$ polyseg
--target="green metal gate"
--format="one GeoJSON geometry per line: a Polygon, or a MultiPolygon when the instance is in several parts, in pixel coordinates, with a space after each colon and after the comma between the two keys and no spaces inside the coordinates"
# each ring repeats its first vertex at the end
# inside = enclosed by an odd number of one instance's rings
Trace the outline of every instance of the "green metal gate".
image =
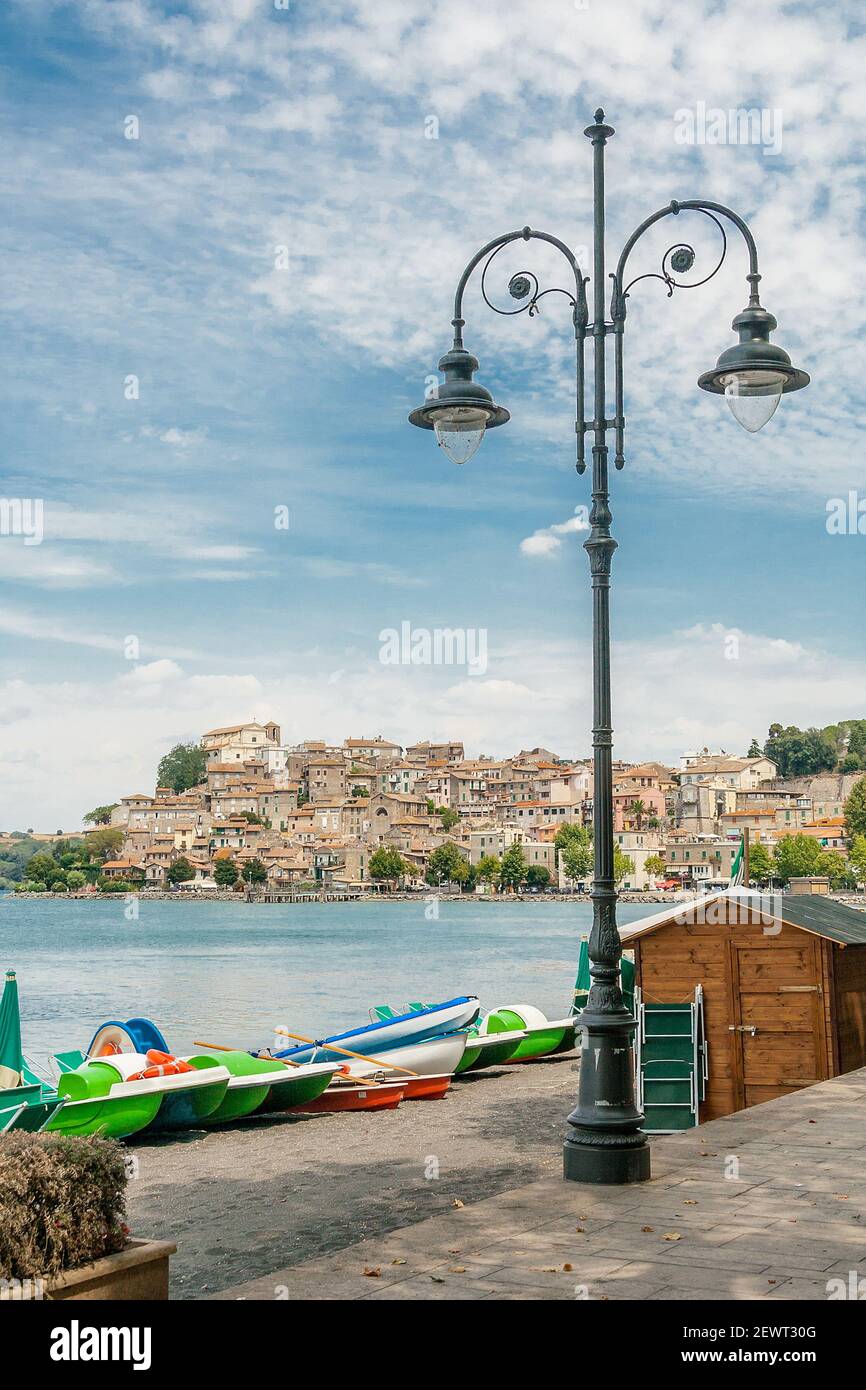
{"type": "Polygon", "coordinates": [[[639,989],[634,992],[637,1023],[635,1057],[638,1107],[645,1115],[644,1129],[659,1132],[675,1132],[693,1127],[700,1122],[700,1106],[706,1096],[707,1062],[702,989],[698,984],[693,1002],[673,1003],[644,1003],[639,989]]]}

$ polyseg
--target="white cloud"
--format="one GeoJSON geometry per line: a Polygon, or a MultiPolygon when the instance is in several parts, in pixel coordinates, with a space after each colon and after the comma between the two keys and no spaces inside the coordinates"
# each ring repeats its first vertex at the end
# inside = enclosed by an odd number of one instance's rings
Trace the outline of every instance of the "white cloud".
{"type": "Polygon", "coordinates": [[[532,557],[550,557],[560,550],[563,537],[574,533],[588,531],[589,527],[585,507],[576,508],[576,514],[562,523],[556,523],[547,528],[538,529],[531,535],[520,542],[520,550],[522,554],[532,557]]]}
{"type": "MultiPolygon", "coordinates": [[[[589,652],[572,644],[516,636],[491,645],[489,677],[473,679],[454,667],[384,666],[356,655],[334,671],[332,653],[313,651],[284,656],[291,675],[256,676],[250,673],[190,675],[175,659],[151,660],[106,680],[38,683],[12,680],[0,687],[0,775],[4,798],[0,828],[13,828],[12,822],[74,829],[89,806],[153,785],[157,761],[172,744],[242,717],[276,718],[289,742],[308,736],[335,740],[376,731],[406,744],[420,737],[464,738],[468,750],[503,755],[539,743],[567,756],[587,756],[591,747],[591,665],[589,652]],[[64,748],[64,777],[57,778],[56,748],[64,748]]],[[[866,660],[834,662],[834,680],[827,681],[828,655],[822,649],[714,624],[666,633],[657,639],[615,644],[613,694],[616,755],[631,759],[657,758],[674,763],[687,747],[719,745],[739,754],[775,720],[802,725],[829,723],[860,707],[866,676],[866,660]]]]}

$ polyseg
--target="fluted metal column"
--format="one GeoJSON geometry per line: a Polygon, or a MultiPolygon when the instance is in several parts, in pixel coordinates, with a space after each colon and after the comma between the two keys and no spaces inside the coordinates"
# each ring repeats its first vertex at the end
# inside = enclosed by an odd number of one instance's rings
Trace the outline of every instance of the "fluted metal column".
{"type": "Polygon", "coordinates": [[[610,579],[612,559],[617,544],[611,533],[605,403],[605,347],[608,328],[605,316],[605,239],[604,150],[615,130],[604,123],[604,111],[596,111],[594,124],[584,131],[593,144],[594,205],[594,399],[591,531],[584,545],[590,560],[593,601],[593,737],[594,771],[593,810],[595,867],[592,890],[593,924],[589,942],[591,989],[579,1022],[582,1035],[578,1105],[569,1117],[570,1132],[564,1144],[564,1176],[575,1181],[616,1184],[646,1180],[650,1175],[650,1153],[641,1127],[643,1118],[635,1105],[633,1042],[635,1021],[624,1005],[620,982],[621,943],[617,929],[614,849],[610,664],[610,579]]]}

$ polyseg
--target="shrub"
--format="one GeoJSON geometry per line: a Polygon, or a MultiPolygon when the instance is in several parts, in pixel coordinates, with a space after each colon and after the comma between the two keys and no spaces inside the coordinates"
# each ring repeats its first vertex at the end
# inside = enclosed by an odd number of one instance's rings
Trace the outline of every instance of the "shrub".
{"type": "Polygon", "coordinates": [[[20,1280],[54,1276],[123,1249],[128,1237],[125,1215],[126,1164],[122,1147],[112,1140],[54,1135],[35,1135],[14,1132],[0,1137],[0,1277],[20,1280]]]}

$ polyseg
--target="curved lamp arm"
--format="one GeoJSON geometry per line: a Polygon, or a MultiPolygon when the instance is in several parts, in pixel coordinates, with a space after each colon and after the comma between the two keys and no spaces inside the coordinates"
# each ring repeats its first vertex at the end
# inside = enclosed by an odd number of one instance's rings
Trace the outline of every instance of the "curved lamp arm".
{"type": "Polygon", "coordinates": [[[585,285],[589,277],[583,275],[578,261],[566,243],[551,234],[527,227],[500,235],[481,248],[469,262],[459,280],[455,294],[452,324],[454,331],[453,348],[459,350],[464,348],[462,333],[465,322],[463,315],[463,296],[470,277],[480,263],[485,262],[481,280],[482,296],[493,312],[508,316],[528,311],[530,318],[538,313],[538,301],[547,294],[558,293],[565,295],[571,305],[576,341],[576,385],[577,411],[575,428],[578,436],[578,472],[584,469],[584,436],[586,427],[583,420],[584,386],[584,347],[589,316],[585,285]],[[496,306],[488,296],[486,288],[486,275],[496,255],[506,246],[516,241],[542,240],[557,248],[569,263],[574,277],[574,292],[557,288],[540,290],[538,280],[533,272],[518,272],[511,277],[508,288],[513,300],[528,300],[515,309],[502,309],[496,306]]]}
{"type": "Polygon", "coordinates": [[[712,279],[721,267],[726,257],[728,246],[726,234],[720,218],[725,218],[741,232],[749,254],[749,307],[760,308],[758,285],[761,278],[758,267],[757,247],[752,233],[745,221],[734,210],[710,200],[695,200],[673,201],[643,221],[629,237],[621,253],[616,271],[611,273],[613,284],[611,307],[612,330],[615,336],[615,467],[620,470],[624,465],[623,354],[623,336],[626,313],[626,300],[633,285],[644,279],[656,278],[666,285],[669,298],[676,288],[689,289],[696,288],[712,279]],[[687,283],[675,279],[675,274],[685,273],[692,268],[697,254],[689,243],[675,243],[662,255],[661,272],[648,272],[625,284],[625,272],[629,256],[636,243],[650,227],[668,216],[676,216],[683,211],[698,211],[708,217],[718,228],[722,241],[721,255],[714,268],[700,280],[687,283]]]}

